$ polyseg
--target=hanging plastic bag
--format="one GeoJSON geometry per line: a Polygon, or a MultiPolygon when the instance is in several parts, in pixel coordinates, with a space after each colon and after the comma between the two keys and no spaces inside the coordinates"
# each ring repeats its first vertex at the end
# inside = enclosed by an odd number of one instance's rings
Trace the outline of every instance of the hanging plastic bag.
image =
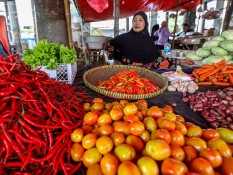
{"type": "Polygon", "coordinates": [[[107,9],[109,5],[108,0],[87,0],[88,4],[98,13],[102,13],[105,9],[107,9]]]}
{"type": "Polygon", "coordinates": [[[205,19],[209,20],[214,19],[216,19],[220,17],[220,10],[212,8],[209,9],[209,10],[204,13],[202,17],[205,19]]]}

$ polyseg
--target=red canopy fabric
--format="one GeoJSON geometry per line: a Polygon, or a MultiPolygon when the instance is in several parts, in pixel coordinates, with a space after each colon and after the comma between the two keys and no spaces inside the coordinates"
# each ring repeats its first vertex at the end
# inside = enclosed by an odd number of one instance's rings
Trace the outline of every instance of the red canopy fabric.
{"type": "MultiPolygon", "coordinates": [[[[76,0],[78,5],[79,10],[84,21],[85,22],[95,22],[100,21],[109,20],[113,19],[113,8],[114,0],[76,0]]],[[[164,11],[172,9],[174,10],[177,5],[177,0],[120,0],[120,18],[125,18],[133,15],[136,11],[141,10],[145,12],[152,11],[156,11],[160,10],[164,11]]],[[[200,4],[201,0],[180,0],[180,5],[179,9],[182,9],[189,10],[195,7],[199,4],[200,4]]]]}
{"type": "Polygon", "coordinates": [[[7,54],[8,55],[12,54],[11,53],[10,51],[10,47],[7,33],[5,18],[4,16],[0,16],[0,32],[1,30],[0,35],[0,42],[1,42],[3,47],[7,54]]]}

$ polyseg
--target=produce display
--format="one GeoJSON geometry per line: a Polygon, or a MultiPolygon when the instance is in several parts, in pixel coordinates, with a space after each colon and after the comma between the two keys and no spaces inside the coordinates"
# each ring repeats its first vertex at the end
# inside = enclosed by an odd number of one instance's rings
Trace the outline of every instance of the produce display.
{"type": "MultiPolygon", "coordinates": [[[[177,80],[171,83],[175,88],[184,94],[183,102],[189,104],[192,110],[201,112],[204,118],[211,123],[212,128],[205,129],[185,120],[186,116],[182,116],[175,113],[173,108],[179,104],[165,105],[161,107],[155,105],[150,106],[146,100],[112,100],[112,102],[106,102],[101,98],[92,98],[87,93],[80,90],[82,88],[53,80],[44,72],[39,69],[34,70],[27,66],[16,54],[6,58],[0,57],[0,158],[0,175],[19,175],[23,174],[32,175],[40,174],[44,175],[55,174],[63,174],[67,175],[80,174],[81,169],[88,175],[110,174],[127,175],[131,174],[136,175],[171,175],[192,175],[196,174],[211,175],[231,175],[233,171],[233,151],[233,107],[233,87],[228,87],[216,91],[200,92],[195,82],[185,82],[177,80]]],[[[151,84],[149,80],[139,77],[133,70],[121,72],[107,80],[105,87],[114,86],[123,89],[128,87],[135,88],[133,92],[139,90],[146,92],[158,88],[156,84],[151,84]],[[146,90],[146,86],[152,88],[146,90]]],[[[223,72],[232,70],[231,64],[226,64],[226,60],[210,65],[203,65],[196,73],[201,78],[200,70],[204,72],[204,68],[214,66],[213,74],[220,67],[222,72],[227,80],[226,83],[231,83],[231,72],[223,72]]],[[[206,79],[210,77],[209,73],[206,79]]]]}
{"type": "Polygon", "coordinates": [[[27,49],[23,55],[23,60],[25,63],[26,64],[32,67],[32,69],[36,69],[39,66],[46,66],[47,69],[56,69],[59,63],[72,64],[77,61],[77,54],[75,50],[69,48],[63,44],[59,45],[58,44],[54,42],[50,43],[46,40],[40,40],[37,44],[33,49],[27,49]]]}
{"type": "Polygon", "coordinates": [[[200,48],[196,51],[194,52],[190,52],[185,56],[196,61],[202,61],[202,64],[209,64],[216,63],[222,60],[226,60],[228,64],[233,63],[233,30],[228,30],[223,32],[222,33],[220,36],[216,36],[211,39],[213,40],[208,41],[203,44],[202,48],[200,48]]]}
{"type": "Polygon", "coordinates": [[[74,130],[70,137],[73,142],[71,149],[71,157],[74,162],[82,162],[87,169],[87,175],[98,174],[113,174],[124,175],[129,174],[140,175],[144,174],[155,175],[162,174],[170,175],[174,174],[178,175],[197,174],[213,175],[217,174],[230,175],[233,171],[233,167],[228,165],[233,163],[232,151],[233,131],[225,128],[219,128],[219,131],[215,129],[202,129],[198,126],[185,121],[184,117],[175,114],[172,107],[168,105],[162,107],[154,106],[150,107],[145,100],[140,100],[132,102],[127,100],[121,100],[110,103],[106,103],[100,98],[94,98],[91,102],[82,104],[86,112],[84,116],[84,124],[80,127],[74,130]]]}
{"type": "Polygon", "coordinates": [[[195,94],[188,96],[187,95],[187,94],[184,95],[183,100],[185,102],[189,102],[189,105],[192,110],[197,111],[201,111],[202,116],[208,121],[213,128],[223,127],[226,128],[233,129],[233,87],[229,87],[222,90],[214,91],[202,92],[198,92],[195,94]]]}
{"type": "Polygon", "coordinates": [[[233,86],[233,64],[226,64],[226,60],[222,60],[222,61],[215,63],[210,64],[212,65],[203,65],[199,68],[196,69],[192,72],[192,76],[195,78],[195,82],[199,85],[212,85],[212,84],[220,86],[233,86]]]}
{"type": "Polygon", "coordinates": [[[147,94],[155,92],[159,90],[159,88],[156,84],[156,83],[152,81],[147,78],[140,77],[135,70],[124,70],[126,71],[118,72],[120,73],[114,75],[107,80],[101,81],[100,80],[97,86],[98,87],[102,89],[114,92],[116,92],[124,94],[147,94]]]}
{"type": "Polygon", "coordinates": [[[6,59],[0,58],[0,118],[0,175],[33,174],[72,174],[78,171],[80,164],[70,161],[70,151],[71,143],[70,136],[73,130],[81,125],[83,116],[85,112],[82,107],[81,102],[89,97],[85,93],[74,87],[71,87],[65,83],[58,82],[49,78],[45,72],[38,70],[32,70],[26,66],[24,62],[18,59],[18,55],[14,55],[6,59]]]}

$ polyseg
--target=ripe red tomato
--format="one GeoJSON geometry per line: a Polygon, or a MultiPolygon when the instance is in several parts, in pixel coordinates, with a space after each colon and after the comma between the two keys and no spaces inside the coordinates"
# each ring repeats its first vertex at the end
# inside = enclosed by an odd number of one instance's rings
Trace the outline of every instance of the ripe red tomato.
{"type": "Polygon", "coordinates": [[[103,173],[99,164],[97,163],[95,164],[94,164],[88,167],[87,172],[87,174],[85,175],[103,175],[103,173]]]}
{"type": "Polygon", "coordinates": [[[150,132],[152,132],[157,129],[157,124],[154,118],[150,117],[145,117],[143,121],[144,125],[145,125],[145,129],[150,132]]]}
{"type": "Polygon", "coordinates": [[[195,158],[190,164],[190,171],[194,172],[199,173],[202,175],[213,175],[215,174],[214,171],[213,167],[211,166],[210,162],[205,159],[201,158],[195,158]]]}
{"type": "Polygon", "coordinates": [[[133,163],[130,161],[124,161],[119,165],[118,172],[117,174],[120,175],[131,175],[129,174],[136,175],[141,175],[139,168],[133,163]]]}
{"type": "Polygon", "coordinates": [[[148,156],[146,156],[139,158],[137,161],[137,165],[140,170],[140,171],[142,174],[143,175],[159,175],[159,168],[156,162],[152,158],[148,156]]]}
{"type": "Polygon", "coordinates": [[[83,138],[84,134],[84,132],[82,128],[78,128],[74,130],[71,135],[71,140],[74,142],[81,142],[83,138]]]}
{"type": "Polygon", "coordinates": [[[162,108],[165,114],[166,113],[173,113],[173,110],[172,106],[168,105],[166,105],[162,108]]]}
{"type": "Polygon", "coordinates": [[[81,160],[81,158],[83,155],[85,151],[85,150],[81,144],[79,143],[74,143],[71,147],[71,157],[73,161],[77,162],[81,160]]]}
{"type": "Polygon", "coordinates": [[[187,167],[183,162],[173,158],[169,158],[165,159],[162,163],[161,168],[162,174],[171,175],[184,175],[188,172],[188,168],[187,167]]]}
{"type": "Polygon", "coordinates": [[[105,104],[102,102],[96,102],[92,104],[91,107],[91,111],[103,111],[105,107],[105,104]]]}
{"type": "Polygon", "coordinates": [[[188,164],[194,159],[198,157],[198,153],[196,149],[194,147],[190,146],[184,146],[183,149],[185,153],[185,162],[188,164]]]}
{"type": "Polygon", "coordinates": [[[146,143],[146,153],[150,156],[155,160],[159,161],[164,160],[170,156],[171,155],[171,151],[170,147],[165,141],[161,140],[151,140],[146,143]]]}
{"type": "Polygon", "coordinates": [[[202,138],[206,141],[216,138],[220,138],[220,134],[216,131],[218,130],[212,129],[203,129],[202,132],[202,138]]]}
{"type": "Polygon", "coordinates": [[[224,157],[232,157],[232,152],[231,150],[225,141],[221,139],[212,139],[208,141],[207,144],[209,148],[212,148],[216,150],[224,157]]]}
{"type": "Polygon", "coordinates": [[[110,111],[110,115],[112,119],[112,120],[116,121],[122,119],[124,115],[123,111],[120,109],[111,109],[110,111]]]}
{"type": "Polygon", "coordinates": [[[120,121],[114,124],[114,131],[116,132],[120,132],[124,134],[125,135],[129,135],[130,134],[129,129],[128,125],[129,127],[129,122],[126,122],[120,121]]]}
{"type": "Polygon", "coordinates": [[[145,131],[145,127],[143,123],[140,121],[134,121],[136,122],[132,122],[128,125],[130,134],[138,136],[144,132],[145,131]]]}
{"type": "Polygon", "coordinates": [[[108,153],[104,155],[100,162],[101,169],[104,175],[105,174],[109,175],[113,175],[117,174],[118,166],[119,166],[119,162],[116,156],[110,153],[108,153]]]}
{"type": "Polygon", "coordinates": [[[181,131],[177,130],[172,130],[170,134],[171,134],[171,144],[176,144],[182,147],[182,145],[183,147],[185,143],[185,139],[184,136],[181,131]]]}
{"type": "Polygon", "coordinates": [[[88,149],[94,147],[96,143],[97,137],[95,134],[90,133],[90,134],[85,135],[83,138],[82,142],[82,146],[86,149],[88,149]]]}
{"type": "Polygon", "coordinates": [[[91,107],[91,104],[89,103],[84,103],[83,105],[83,109],[86,111],[90,111],[91,107]]]}
{"type": "Polygon", "coordinates": [[[133,147],[136,151],[137,152],[139,153],[143,151],[142,150],[145,148],[144,141],[138,136],[132,135],[128,135],[126,138],[125,143],[129,144],[129,145],[133,146],[133,147]]]}
{"type": "Polygon", "coordinates": [[[148,109],[147,114],[148,117],[153,117],[151,118],[157,119],[163,117],[164,113],[162,109],[157,106],[152,106],[152,107],[148,109]]]}
{"type": "Polygon", "coordinates": [[[141,99],[140,101],[139,99],[136,103],[136,104],[138,108],[138,110],[147,109],[148,108],[148,104],[146,100],[141,99]]]}
{"type": "Polygon", "coordinates": [[[162,140],[169,144],[171,143],[171,136],[169,132],[170,131],[168,131],[165,129],[158,129],[154,130],[151,134],[151,140],[153,140],[157,139],[162,140]]]}
{"type": "Polygon", "coordinates": [[[138,109],[138,107],[133,103],[128,103],[124,106],[123,111],[126,116],[129,115],[135,115],[137,113],[138,109]]]}
{"type": "Polygon", "coordinates": [[[219,167],[222,163],[222,157],[220,153],[218,151],[211,148],[204,148],[206,149],[202,149],[199,154],[200,156],[200,157],[204,158],[210,162],[213,168],[219,167]]]}
{"type": "Polygon", "coordinates": [[[101,115],[100,115],[97,121],[97,122],[99,126],[108,124],[112,124],[112,119],[110,115],[111,114],[107,114],[105,113],[101,115]]]}
{"type": "Polygon", "coordinates": [[[225,158],[223,156],[223,162],[221,166],[221,171],[222,175],[233,175],[233,165],[232,167],[233,163],[233,157],[225,158]]]}
{"type": "Polygon", "coordinates": [[[98,118],[98,114],[95,112],[87,112],[84,116],[84,123],[90,125],[95,125],[93,124],[97,123],[98,118]]]}
{"type": "Polygon", "coordinates": [[[87,150],[86,150],[82,157],[82,161],[85,166],[86,167],[90,167],[90,166],[100,162],[102,158],[102,157],[101,153],[96,149],[98,148],[93,147],[95,148],[91,148],[87,150]]]}
{"type": "Polygon", "coordinates": [[[185,152],[184,151],[180,146],[175,144],[171,144],[170,146],[171,150],[171,157],[176,159],[180,161],[183,161],[185,157],[185,152]]]}
{"type": "Polygon", "coordinates": [[[131,145],[127,144],[121,144],[117,146],[116,146],[114,150],[114,152],[117,158],[122,162],[127,160],[131,161],[132,160],[136,157],[136,152],[135,150],[131,145]]]}
{"type": "Polygon", "coordinates": [[[107,135],[105,136],[110,136],[113,132],[114,134],[114,129],[112,125],[106,124],[107,125],[103,125],[99,127],[99,132],[100,136],[107,135]]]}
{"type": "Polygon", "coordinates": [[[181,131],[183,135],[186,135],[187,133],[187,129],[185,125],[183,123],[176,121],[175,124],[176,130],[177,130],[181,131]]]}
{"type": "Polygon", "coordinates": [[[105,154],[111,151],[113,147],[113,143],[110,137],[106,136],[102,136],[98,138],[96,142],[96,147],[101,154],[105,154]]]}
{"type": "Polygon", "coordinates": [[[124,143],[125,141],[125,137],[123,133],[119,132],[115,132],[110,136],[114,144],[114,146],[116,146],[124,143]]]}
{"type": "Polygon", "coordinates": [[[206,142],[202,139],[197,137],[190,137],[192,138],[187,138],[186,141],[186,145],[193,146],[197,151],[201,151],[199,150],[206,148],[207,146],[206,142]]]}

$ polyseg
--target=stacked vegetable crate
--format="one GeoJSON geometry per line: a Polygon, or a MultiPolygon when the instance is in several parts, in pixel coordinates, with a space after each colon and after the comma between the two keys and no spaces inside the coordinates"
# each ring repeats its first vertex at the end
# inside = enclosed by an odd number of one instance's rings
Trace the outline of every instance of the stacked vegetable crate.
{"type": "Polygon", "coordinates": [[[57,69],[53,69],[53,70],[46,69],[46,66],[42,66],[41,69],[42,70],[48,74],[50,78],[54,79],[61,82],[66,82],[68,84],[73,84],[73,82],[75,78],[77,71],[77,62],[76,62],[72,64],[69,64],[59,63],[57,69]]]}

